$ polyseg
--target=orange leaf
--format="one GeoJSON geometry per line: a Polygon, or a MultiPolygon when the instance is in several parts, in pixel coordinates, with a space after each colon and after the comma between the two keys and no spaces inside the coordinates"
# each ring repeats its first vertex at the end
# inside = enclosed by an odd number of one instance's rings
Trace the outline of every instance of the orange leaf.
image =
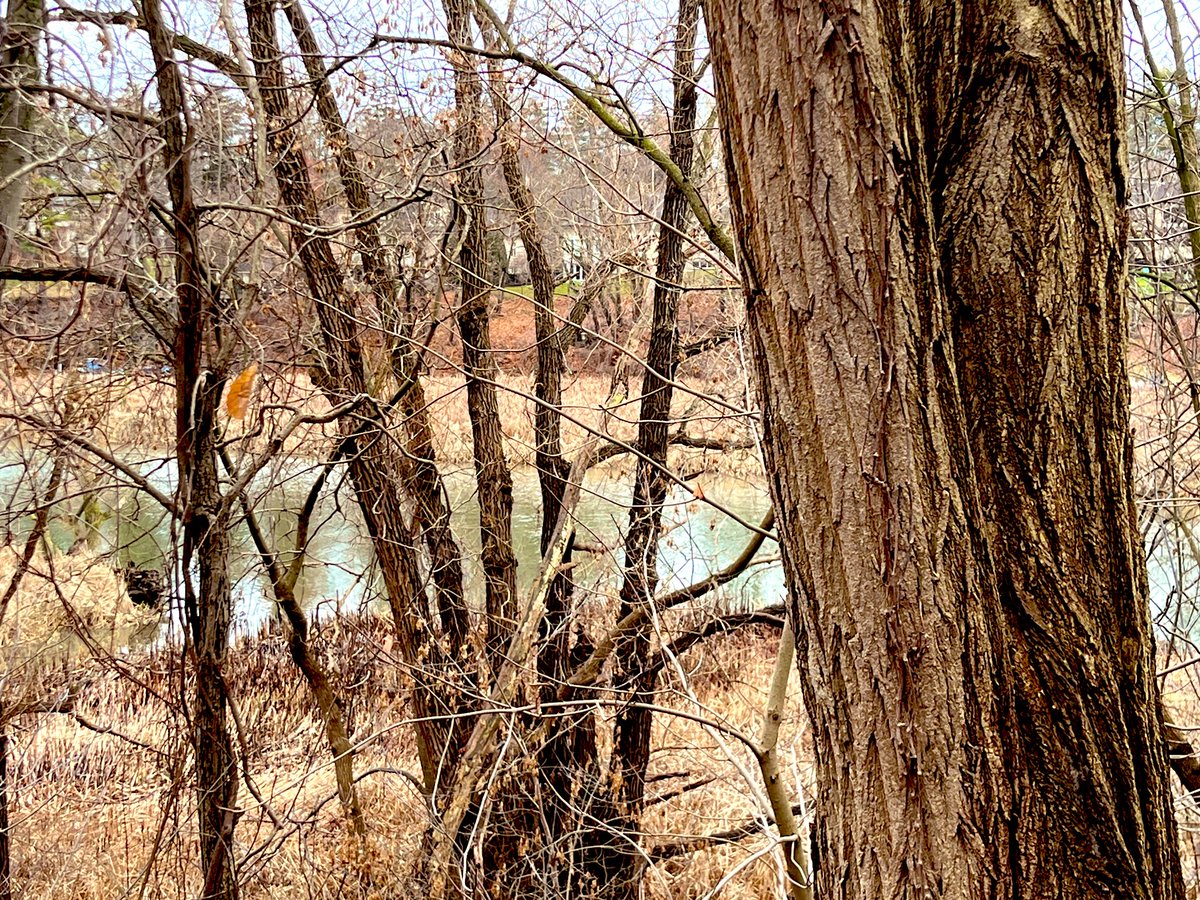
{"type": "Polygon", "coordinates": [[[225,404],[227,413],[231,418],[242,419],[246,414],[253,389],[258,367],[257,363],[252,363],[237,376],[230,384],[226,392],[225,404]]]}

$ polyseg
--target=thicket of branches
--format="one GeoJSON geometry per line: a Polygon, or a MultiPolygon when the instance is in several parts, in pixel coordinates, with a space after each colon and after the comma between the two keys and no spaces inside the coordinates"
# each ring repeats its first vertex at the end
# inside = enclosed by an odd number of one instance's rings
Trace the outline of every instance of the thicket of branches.
{"type": "MultiPolygon", "coordinates": [[[[778,712],[762,743],[703,707],[690,684],[697,647],[751,625],[780,630],[782,597],[763,610],[712,602],[723,586],[770,557],[770,515],[737,513],[700,486],[718,472],[755,472],[753,415],[741,369],[731,267],[695,222],[701,189],[720,217],[711,100],[702,99],[703,58],[697,5],[637,36],[638,44],[578,83],[520,45],[520,28],[485,6],[448,2],[438,36],[368,33],[319,9],[256,2],[203,9],[212,26],[202,32],[152,3],[135,10],[34,9],[28,31],[10,30],[14,149],[4,266],[12,485],[13,597],[48,577],[59,554],[120,570],[112,603],[128,605],[137,585],[161,582],[162,625],[112,631],[122,648],[153,648],[38,682],[39,720],[18,704],[7,720],[36,730],[50,711],[72,714],[108,672],[140,684],[145,666],[162,666],[152,704],[188,738],[168,753],[177,804],[197,818],[142,852],[140,884],[161,887],[166,848],[192,834],[198,848],[180,892],[231,897],[257,886],[264,855],[324,824],[317,813],[294,825],[260,783],[271,771],[240,712],[261,687],[232,677],[246,644],[279,632],[322,729],[336,790],[356,868],[379,833],[363,780],[387,778],[358,764],[381,738],[353,726],[352,707],[374,704],[378,676],[347,678],[346,649],[327,633],[348,616],[361,641],[385,610],[390,633],[378,640],[399,692],[395,715],[415,753],[402,776],[421,799],[420,846],[399,873],[439,896],[490,889],[543,895],[636,894],[648,867],[689,847],[668,833],[651,841],[643,822],[648,807],[706,788],[712,774],[650,771],[672,716],[702,727],[745,780],[759,812],[737,826],[749,835],[782,814],[785,832],[796,829],[774,748],[778,712]],[[738,522],[743,534],[727,561],[702,558],[663,582],[658,559],[685,502],[738,522]],[[321,531],[345,526],[361,559],[353,609],[311,619],[337,592],[319,583],[321,531]],[[512,467],[536,473],[536,553],[518,570],[512,467]],[[582,492],[624,497],[617,529],[589,534],[576,515],[582,492]],[[229,643],[260,591],[268,610],[260,633],[229,643]],[[145,554],[145,522],[157,516],[160,546],[145,554]],[[67,547],[52,532],[74,529],[67,547]]],[[[770,703],[783,707],[783,677],[770,703]]]]}

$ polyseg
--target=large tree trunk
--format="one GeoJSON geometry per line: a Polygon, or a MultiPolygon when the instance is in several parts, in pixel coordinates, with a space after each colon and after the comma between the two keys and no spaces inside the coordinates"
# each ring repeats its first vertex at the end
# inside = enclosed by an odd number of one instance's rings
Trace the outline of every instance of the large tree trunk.
{"type": "Polygon", "coordinates": [[[1182,894],[1146,605],[1146,583],[1132,500],[1123,293],[1125,217],[1120,9],[1116,3],[1063,2],[1050,7],[1003,3],[718,3],[709,5],[710,27],[771,483],[798,628],[799,656],[818,759],[818,895],[824,897],[1178,897],[1182,894]]]}

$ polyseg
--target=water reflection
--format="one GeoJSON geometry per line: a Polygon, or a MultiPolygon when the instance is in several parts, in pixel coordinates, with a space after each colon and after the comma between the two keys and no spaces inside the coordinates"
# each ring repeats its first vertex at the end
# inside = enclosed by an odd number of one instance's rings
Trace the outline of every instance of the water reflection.
{"type": "Polygon", "coordinates": [[[1171,642],[1182,641],[1192,644],[1193,650],[1200,649],[1197,644],[1200,639],[1200,534],[1189,516],[1180,516],[1169,504],[1161,507],[1149,506],[1143,512],[1143,532],[1147,555],[1147,569],[1151,614],[1157,632],[1171,642]]]}

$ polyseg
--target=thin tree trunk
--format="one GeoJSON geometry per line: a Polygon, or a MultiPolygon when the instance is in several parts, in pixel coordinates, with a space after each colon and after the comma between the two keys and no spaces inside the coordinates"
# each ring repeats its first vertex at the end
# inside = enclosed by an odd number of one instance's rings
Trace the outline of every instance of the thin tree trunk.
{"type": "MultiPolygon", "coordinates": [[[[1177,66],[1174,78],[1160,68],[1154,56],[1137,0],[1130,0],[1130,10],[1140,34],[1144,54],[1152,82],[1158,95],[1157,103],[1175,161],[1175,170],[1178,181],[1188,227],[1188,235],[1192,265],[1193,284],[1200,289],[1200,175],[1197,171],[1199,160],[1195,127],[1195,116],[1191,100],[1191,89],[1182,55],[1182,41],[1174,11],[1174,0],[1165,0],[1164,7],[1168,12],[1168,22],[1171,32],[1171,43],[1177,66]],[[1170,90],[1173,79],[1177,91],[1178,117],[1170,99],[1170,90]]],[[[1193,390],[1193,403],[1198,401],[1193,390]]]]}
{"type": "MultiPolygon", "coordinates": [[[[238,496],[248,530],[271,583],[275,601],[288,621],[288,645],[293,661],[307,682],[322,718],[333,761],[339,799],[350,820],[351,832],[360,838],[366,834],[366,822],[355,784],[353,765],[353,750],[341,704],[325,669],[311,649],[308,618],[295,596],[294,587],[301,570],[299,566],[286,570],[281,566],[277,553],[268,546],[248,497],[244,491],[238,496]]],[[[307,527],[302,525],[297,528],[296,559],[302,560],[306,550],[307,527]]],[[[230,474],[234,475],[232,463],[223,449],[222,460],[230,474]]]]}
{"type": "Polygon", "coordinates": [[[321,713],[329,746],[333,757],[335,776],[340,801],[350,820],[351,831],[360,838],[366,834],[366,822],[355,785],[353,766],[353,746],[350,740],[341,706],[325,671],[311,650],[308,638],[308,619],[296,599],[292,588],[275,568],[271,576],[276,599],[288,620],[290,633],[288,640],[290,654],[308,683],[321,713]]]}
{"type": "Polygon", "coordinates": [[[176,452],[183,525],[182,562],[185,611],[196,675],[192,720],[197,779],[200,847],[205,874],[204,896],[231,900],[239,895],[232,835],[236,824],[237,771],[227,717],[226,687],[221,669],[226,653],[232,616],[232,597],[228,571],[229,515],[220,490],[217,468],[218,432],[216,417],[224,382],[222,373],[203,368],[206,341],[219,339],[219,313],[205,274],[200,251],[200,218],[194,202],[188,128],[183,86],[158,0],[147,0],[142,10],[155,64],[162,120],[159,129],[163,140],[164,166],[172,207],[176,261],[175,277],[179,308],[174,345],[176,394],[176,452]],[[193,561],[198,569],[198,584],[194,588],[191,575],[193,561]]]}
{"type": "MultiPolygon", "coordinates": [[[[489,654],[495,662],[511,636],[516,617],[516,561],[512,541],[512,478],[505,455],[495,382],[498,372],[491,346],[489,302],[490,290],[485,234],[482,172],[477,161],[481,150],[481,82],[475,60],[465,52],[451,51],[455,85],[454,163],[457,177],[456,197],[465,214],[464,236],[458,258],[460,292],[456,317],[462,343],[463,365],[466,377],[468,414],[471,421],[480,516],[482,567],[485,581],[487,621],[486,637],[489,654]]],[[[443,0],[450,40],[463,47],[472,45],[472,15],[474,4],[469,0],[443,0]]]]}
{"type": "MultiPolygon", "coordinates": [[[[560,512],[570,466],[563,454],[561,435],[562,380],[564,367],[564,351],[555,314],[555,281],[544,234],[538,221],[536,201],[521,164],[519,122],[509,100],[509,86],[499,65],[490,65],[488,72],[497,131],[502,174],[517,216],[518,233],[526,253],[531,282],[537,352],[534,387],[535,462],[538,474],[542,507],[540,552],[547,553],[560,512]]],[[[573,732],[581,722],[574,717],[557,717],[543,746],[539,751],[539,773],[543,783],[543,810],[551,837],[560,838],[571,810],[572,789],[579,769],[591,761],[574,758],[575,743],[573,732]]],[[[552,701],[569,674],[571,633],[568,612],[573,584],[569,568],[573,548],[568,544],[563,556],[563,566],[550,585],[538,643],[538,663],[543,701],[552,701]]],[[[479,25],[490,45],[490,30],[503,26],[483,18],[479,25]]]]}
{"type": "Polygon", "coordinates": [[[941,2],[772,5],[719,0],[708,7],[753,358],[762,402],[767,458],[818,766],[818,897],[1182,897],[1147,607],[1144,563],[1134,516],[1125,360],[1123,90],[1120,10],[1115,2],[1068,2],[1046,7],[941,2]]]}
{"type": "MultiPolygon", "coordinates": [[[[688,213],[687,199],[673,180],[666,180],[658,243],[652,317],[639,412],[637,446],[640,452],[635,473],[628,531],[624,543],[624,578],[620,594],[618,621],[653,604],[658,584],[658,548],[663,506],[670,484],[663,471],[667,461],[673,382],[678,363],[678,301],[685,264],[682,235],[688,213]]],[[[656,677],[644,675],[652,637],[652,620],[648,619],[617,641],[615,687],[627,692],[632,705],[618,710],[609,775],[614,794],[609,826],[615,830],[596,864],[596,874],[613,897],[636,897],[639,891],[634,873],[642,871],[636,847],[645,797],[645,781],[650,755],[653,693],[656,677]]],[[[671,127],[670,156],[686,179],[689,175],[694,154],[697,95],[693,72],[699,9],[698,0],[681,0],[675,40],[674,99],[671,127]]]]}
{"type": "Polygon", "coordinates": [[[461,894],[461,876],[469,872],[470,847],[462,847],[463,830],[471,811],[478,803],[480,789],[500,749],[499,735],[503,723],[509,719],[506,711],[513,703],[518,691],[528,682],[528,662],[534,651],[538,627],[545,613],[546,599],[567,548],[574,540],[575,512],[579,500],[583,475],[596,459],[596,443],[594,439],[579,450],[567,478],[567,487],[549,548],[542,558],[538,573],[503,656],[483,714],[477,718],[462,749],[456,772],[458,777],[443,806],[442,825],[431,836],[429,866],[429,898],[441,900],[461,894]]]}
{"type": "Polygon", "coordinates": [[[782,777],[778,753],[778,736],[787,698],[787,687],[795,660],[795,631],[790,621],[785,620],[769,691],[758,755],[758,763],[780,837],[785,842],[782,849],[790,900],[813,900],[811,864],[808,851],[803,841],[782,777]]]}
{"type": "Polygon", "coordinates": [[[1175,121],[1175,139],[1179,144],[1177,159],[1177,172],[1183,195],[1183,199],[1188,228],[1188,239],[1195,287],[1200,291],[1200,173],[1196,170],[1200,162],[1200,146],[1197,139],[1195,105],[1193,99],[1193,84],[1187,68],[1185,53],[1185,40],[1179,24],[1175,0],[1163,0],[1162,5],[1167,24],[1171,50],[1175,67],[1172,74],[1179,114],[1175,121]]]}
{"type": "Polygon", "coordinates": [[[391,355],[394,375],[405,389],[401,404],[411,457],[411,474],[406,485],[417,502],[417,515],[431,560],[431,572],[443,629],[450,638],[452,656],[460,656],[470,627],[464,598],[461,554],[450,527],[450,517],[444,485],[435,458],[427,402],[416,366],[420,355],[411,348],[412,322],[404,322],[399,303],[401,293],[396,260],[384,247],[376,218],[371,215],[372,207],[366,178],[351,141],[330,83],[324,57],[299,0],[291,0],[282,5],[299,48],[316,98],[316,108],[334,156],[349,209],[361,220],[353,228],[363,272],[393,346],[391,355]]]}
{"type": "Polygon", "coordinates": [[[8,760],[9,754],[9,743],[8,722],[3,709],[0,707],[0,900],[12,900],[11,869],[11,841],[10,836],[8,760]]]}
{"type": "Polygon", "coordinates": [[[5,29],[0,40],[0,77],[6,89],[0,95],[0,266],[9,265],[30,173],[24,169],[34,160],[35,142],[36,107],[29,95],[20,89],[20,85],[39,81],[39,47],[45,29],[45,10],[43,0],[9,0],[4,21],[5,29]]]}
{"type": "MultiPolygon", "coordinates": [[[[452,710],[453,680],[462,674],[444,658],[429,626],[424,586],[419,572],[411,527],[405,522],[399,479],[404,463],[391,449],[377,411],[370,411],[358,422],[346,416],[339,420],[352,482],[380,566],[402,656],[411,668],[415,683],[412,696],[418,752],[426,788],[432,792],[456,757],[443,753],[452,732],[451,724],[441,717],[452,710]]],[[[274,18],[269,0],[249,0],[245,3],[252,54],[268,120],[268,132],[276,179],[286,212],[293,221],[292,235],[320,321],[324,349],[321,387],[334,405],[353,397],[368,397],[364,353],[353,299],[344,288],[343,275],[328,240],[311,230],[321,222],[316,199],[288,98],[274,18]]]]}

